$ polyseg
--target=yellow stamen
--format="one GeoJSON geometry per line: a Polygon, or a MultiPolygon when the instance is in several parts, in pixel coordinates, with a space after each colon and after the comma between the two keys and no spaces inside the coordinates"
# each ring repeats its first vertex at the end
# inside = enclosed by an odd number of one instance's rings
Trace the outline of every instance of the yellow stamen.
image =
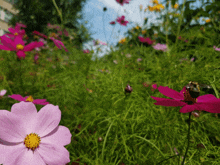
{"type": "Polygon", "coordinates": [[[13,34],[16,36],[19,34],[16,32],[13,34]]]}
{"type": "Polygon", "coordinates": [[[32,96],[29,96],[26,100],[26,101],[30,102],[34,102],[32,101],[34,100],[32,96]]]}
{"type": "Polygon", "coordinates": [[[33,152],[38,146],[39,148],[40,141],[41,141],[40,137],[36,134],[34,133],[32,133],[28,135],[25,137],[24,143],[27,148],[32,150],[33,152]]]}
{"type": "Polygon", "coordinates": [[[23,50],[24,48],[24,46],[20,44],[17,44],[16,47],[18,50],[23,50]]]}

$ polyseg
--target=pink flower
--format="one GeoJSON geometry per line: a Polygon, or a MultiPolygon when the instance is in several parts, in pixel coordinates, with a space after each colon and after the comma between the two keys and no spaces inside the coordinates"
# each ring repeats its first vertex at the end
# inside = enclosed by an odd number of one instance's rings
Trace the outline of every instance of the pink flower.
{"type": "Polygon", "coordinates": [[[159,89],[158,87],[159,92],[168,97],[170,97],[174,99],[170,99],[155,97],[151,96],[151,98],[152,98],[158,102],[154,103],[155,105],[170,106],[175,106],[173,107],[181,106],[182,108],[180,110],[181,113],[186,113],[191,112],[195,110],[203,110],[212,113],[220,113],[220,100],[213,95],[209,94],[197,97],[198,98],[192,98],[189,92],[185,87],[179,92],[176,91],[167,87],[160,86],[159,89]]]}
{"type": "Polygon", "coordinates": [[[154,46],[152,47],[157,50],[165,51],[167,48],[166,44],[162,44],[158,43],[154,46]]]}
{"type": "Polygon", "coordinates": [[[35,54],[34,59],[35,64],[37,64],[38,63],[39,55],[40,54],[35,54]]]}
{"type": "Polygon", "coordinates": [[[42,37],[46,39],[47,39],[47,36],[37,31],[33,31],[32,33],[42,37]]]}
{"type": "Polygon", "coordinates": [[[82,53],[89,53],[91,52],[87,49],[82,51],[84,52],[82,53]]]}
{"type": "Polygon", "coordinates": [[[122,5],[123,7],[124,3],[130,4],[129,3],[130,0],[116,0],[116,2],[117,2],[121,5],[122,5]]]}
{"type": "Polygon", "coordinates": [[[63,32],[66,37],[70,36],[69,35],[67,31],[66,30],[65,28],[63,32]]]}
{"type": "Polygon", "coordinates": [[[58,48],[61,49],[61,46],[65,49],[66,52],[68,52],[68,51],[62,42],[56,39],[54,39],[53,37],[50,38],[58,48]],[[62,45],[60,46],[60,45],[62,45]]]}
{"type": "Polygon", "coordinates": [[[0,92],[0,96],[4,96],[6,94],[7,90],[1,90],[0,92]]]}
{"type": "Polygon", "coordinates": [[[110,24],[114,25],[115,23],[115,21],[111,21],[110,24]]]}
{"type": "Polygon", "coordinates": [[[21,37],[17,36],[15,37],[14,41],[13,41],[5,36],[2,36],[1,39],[1,41],[3,45],[0,45],[0,49],[5,50],[12,51],[16,51],[16,53],[19,59],[22,57],[25,58],[26,55],[25,54],[26,51],[30,51],[34,49],[35,47],[39,47],[44,45],[44,43],[42,42],[32,42],[29,44],[25,46],[24,43],[24,42],[21,37]]]}
{"type": "Polygon", "coordinates": [[[27,26],[21,23],[16,23],[16,27],[20,27],[19,28],[21,27],[26,28],[27,26]]]}
{"type": "Polygon", "coordinates": [[[215,46],[212,47],[217,51],[220,51],[220,48],[218,48],[215,46]]]}
{"type": "Polygon", "coordinates": [[[12,94],[14,95],[9,95],[10,98],[14,99],[19,101],[32,102],[35,104],[46,105],[50,103],[45,101],[47,100],[45,99],[36,99],[34,100],[32,96],[30,96],[22,97],[21,95],[17,94],[12,94]]]}
{"type": "Polygon", "coordinates": [[[46,105],[38,112],[34,104],[30,102],[22,102],[14,104],[11,108],[11,112],[6,110],[0,110],[0,122],[1,120],[0,129],[1,130],[0,137],[0,156],[0,163],[7,164],[14,164],[26,165],[24,164],[32,165],[36,164],[40,165],[51,164],[66,164],[70,162],[68,150],[63,146],[70,144],[72,136],[69,129],[65,126],[59,125],[61,118],[61,112],[58,106],[55,106],[51,104],[46,105]]]}
{"type": "Polygon", "coordinates": [[[152,40],[148,37],[146,38],[138,36],[140,42],[145,43],[149,43],[147,44],[152,45],[155,41],[156,40],[152,40]]]}
{"type": "Polygon", "coordinates": [[[138,58],[137,61],[138,62],[142,61],[142,59],[140,58],[138,58]]]}
{"type": "Polygon", "coordinates": [[[125,26],[128,24],[126,23],[130,23],[129,22],[124,20],[125,18],[124,14],[123,16],[117,18],[117,22],[122,25],[125,26]]]}
{"type": "Polygon", "coordinates": [[[25,30],[23,29],[21,30],[17,27],[13,28],[8,28],[8,29],[10,33],[4,34],[6,35],[10,38],[14,40],[15,37],[18,36],[22,38],[23,38],[23,37],[25,34],[25,30]]]}

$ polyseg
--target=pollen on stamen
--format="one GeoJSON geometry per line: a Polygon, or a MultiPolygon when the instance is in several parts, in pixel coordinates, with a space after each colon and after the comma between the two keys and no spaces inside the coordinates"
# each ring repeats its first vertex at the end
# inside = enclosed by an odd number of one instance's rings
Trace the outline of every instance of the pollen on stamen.
{"type": "Polygon", "coordinates": [[[16,36],[19,34],[16,32],[13,34],[16,36]]]}
{"type": "Polygon", "coordinates": [[[29,96],[26,100],[26,101],[31,102],[35,101],[34,100],[32,96],[29,96]]]}
{"type": "Polygon", "coordinates": [[[28,149],[29,150],[30,148],[33,152],[37,147],[38,149],[41,140],[39,136],[38,135],[34,133],[31,133],[25,137],[24,143],[25,145],[28,149]]]}
{"type": "Polygon", "coordinates": [[[16,47],[18,50],[23,50],[24,48],[24,46],[20,44],[17,44],[16,47]]]}

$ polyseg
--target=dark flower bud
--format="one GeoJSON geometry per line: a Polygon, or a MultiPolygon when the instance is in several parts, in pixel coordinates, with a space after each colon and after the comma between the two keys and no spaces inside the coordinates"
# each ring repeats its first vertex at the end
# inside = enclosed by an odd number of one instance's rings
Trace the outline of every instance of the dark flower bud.
{"type": "Polygon", "coordinates": [[[132,87],[128,84],[125,89],[126,94],[127,93],[131,93],[133,91],[132,87]]]}

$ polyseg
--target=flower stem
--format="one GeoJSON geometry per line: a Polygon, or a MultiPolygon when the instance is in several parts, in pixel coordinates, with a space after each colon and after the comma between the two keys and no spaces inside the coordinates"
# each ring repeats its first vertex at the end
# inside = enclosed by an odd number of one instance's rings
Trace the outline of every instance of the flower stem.
{"type": "Polygon", "coordinates": [[[187,136],[188,140],[188,143],[184,157],[181,165],[184,165],[185,158],[186,158],[189,146],[190,138],[190,119],[192,111],[191,113],[190,111],[189,116],[189,121],[188,125],[189,123],[188,130],[188,138],[187,136]]]}

